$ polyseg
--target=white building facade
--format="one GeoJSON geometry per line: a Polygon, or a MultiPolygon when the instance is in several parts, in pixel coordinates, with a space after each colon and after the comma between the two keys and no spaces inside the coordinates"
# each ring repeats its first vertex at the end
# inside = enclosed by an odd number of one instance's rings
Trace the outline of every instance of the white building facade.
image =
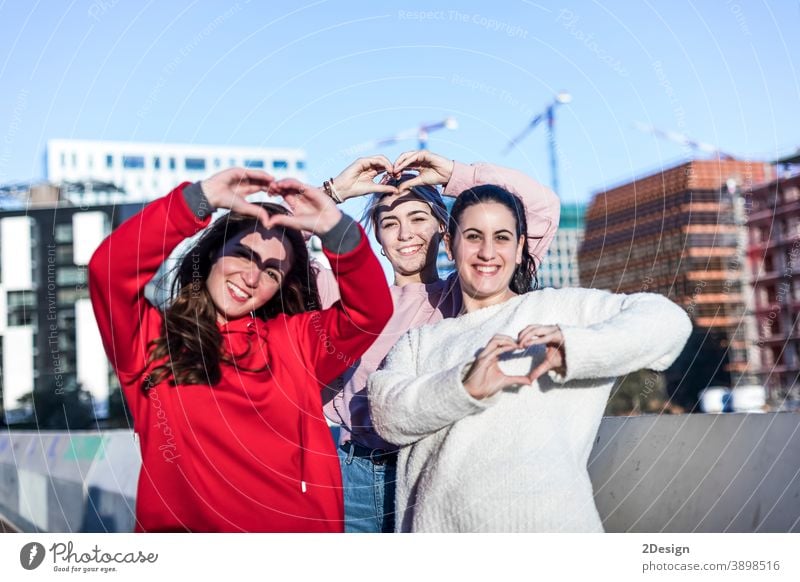
{"type": "Polygon", "coordinates": [[[537,272],[537,279],[541,288],[551,287],[553,288],[576,287],[580,286],[578,264],[578,248],[583,239],[585,206],[578,204],[562,204],[560,222],[559,227],[544,259],[537,272]]]}
{"type": "Polygon", "coordinates": [[[47,142],[46,159],[46,179],[55,184],[78,182],[88,184],[74,195],[73,203],[85,206],[90,205],[146,201],[162,196],[183,181],[197,181],[229,167],[245,167],[263,170],[278,178],[291,177],[305,180],[305,151],[292,148],[262,148],[250,147],[87,140],[53,139],[47,142]],[[113,185],[117,190],[103,186],[102,184],[113,185]]]}
{"type": "Polygon", "coordinates": [[[71,205],[1,212],[0,217],[0,385],[0,399],[7,421],[25,420],[25,407],[19,400],[35,391],[47,390],[58,394],[81,385],[101,410],[108,402],[112,378],[88,296],[87,265],[95,249],[111,231],[113,218],[118,223],[142,208],[140,204],[82,209],[71,205]]]}

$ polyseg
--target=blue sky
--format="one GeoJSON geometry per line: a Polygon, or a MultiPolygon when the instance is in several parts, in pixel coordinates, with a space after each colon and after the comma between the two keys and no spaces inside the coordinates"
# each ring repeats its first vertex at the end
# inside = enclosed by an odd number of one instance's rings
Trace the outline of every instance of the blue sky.
{"type": "MultiPolygon", "coordinates": [[[[558,109],[557,129],[562,199],[583,201],[598,189],[673,163],[687,154],[683,147],[633,129],[636,121],[687,134],[737,156],[771,160],[800,147],[800,36],[800,5],[797,1],[553,2],[379,2],[332,0],[309,2],[132,2],[125,0],[72,1],[0,3],[0,183],[43,177],[42,155],[47,138],[76,138],[298,147],[307,150],[309,177],[318,182],[336,173],[352,159],[347,148],[448,116],[457,117],[460,128],[431,135],[430,149],[465,162],[484,160],[516,167],[549,184],[550,174],[544,127],[540,127],[507,156],[502,154],[505,144],[562,90],[570,91],[574,102],[558,109]]],[[[409,141],[382,149],[391,158],[416,145],[409,141]]]]}

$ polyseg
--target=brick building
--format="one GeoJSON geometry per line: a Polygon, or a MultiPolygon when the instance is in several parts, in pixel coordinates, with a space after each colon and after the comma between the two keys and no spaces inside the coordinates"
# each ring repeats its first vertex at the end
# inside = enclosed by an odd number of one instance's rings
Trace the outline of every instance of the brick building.
{"type": "Polygon", "coordinates": [[[748,253],[752,270],[754,290],[754,308],[758,331],[757,353],[753,363],[759,379],[768,389],[773,401],[780,402],[787,398],[794,400],[800,399],[800,391],[797,384],[800,371],[800,333],[797,328],[800,311],[800,174],[786,174],[775,181],[754,189],[752,193],[749,219],[750,241],[748,253]]]}
{"type": "Polygon", "coordinates": [[[677,366],[668,391],[686,406],[693,406],[698,392],[710,384],[735,384],[748,370],[750,344],[755,342],[755,325],[748,308],[749,271],[746,267],[747,229],[746,193],[755,185],[763,183],[771,176],[771,166],[760,162],[725,160],[691,160],[595,194],[586,212],[584,240],[578,254],[581,286],[627,293],[646,291],[661,293],[684,307],[695,325],[695,332],[677,366]]]}

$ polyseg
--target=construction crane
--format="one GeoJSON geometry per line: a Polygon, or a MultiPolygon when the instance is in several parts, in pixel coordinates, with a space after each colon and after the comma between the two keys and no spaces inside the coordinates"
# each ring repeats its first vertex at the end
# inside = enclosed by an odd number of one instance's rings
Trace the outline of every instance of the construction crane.
{"type": "Polygon", "coordinates": [[[429,134],[442,129],[454,130],[458,128],[457,120],[453,117],[448,117],[443,120],[432,123],[422,124],[418,127],[406,129],[399,132],[393,136],[386,138],[367,142],[348,148],[348,152],[358,152],[374,150],[383,146],[392,145],[398,142],[410,139],[416,139],[420,150],[427,149],[429,134]]]}
{"type": "Polygon", "coordinates": [[[521,141],[539,125],[543,120],[547,120],[547,130],[551,171],[551,187],[558,196],[559,192],[559,184],[557,166],[557,151],[554,132],[555,116],[555,110],[559,105],[571,103],[572,97],[568,92],[560,92],[555,97],[553,101],[546,107],[544,111],[535,116],[529,123],[527,127],[508,143],[503,153],[507,154],[521,141]]]}
{"type": "Polygon", "coordinates": [[[713,156],[717,156],[721,159],[731,160],[735,160],[736,157],[720,150],[715,146],[694,140],[682,133],[672,131],[662,130],[653,126],[639,122],[635,122],[634,126],[637,130],[654,135],[660,138],[689,148],[695,152],[702,152],[711,154],[713,156]]]}

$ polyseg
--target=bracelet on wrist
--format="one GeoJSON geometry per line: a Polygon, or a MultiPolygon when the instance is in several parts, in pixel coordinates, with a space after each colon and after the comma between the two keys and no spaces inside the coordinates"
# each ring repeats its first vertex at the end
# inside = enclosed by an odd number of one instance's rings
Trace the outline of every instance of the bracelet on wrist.
{"type": "Polygon", "coordinates": [[[323,182],[323,188],[326,194],[337,203],[342,203],[343,201],[337,193],[333,182],[333,178],[328,179],[323,182]]]}

